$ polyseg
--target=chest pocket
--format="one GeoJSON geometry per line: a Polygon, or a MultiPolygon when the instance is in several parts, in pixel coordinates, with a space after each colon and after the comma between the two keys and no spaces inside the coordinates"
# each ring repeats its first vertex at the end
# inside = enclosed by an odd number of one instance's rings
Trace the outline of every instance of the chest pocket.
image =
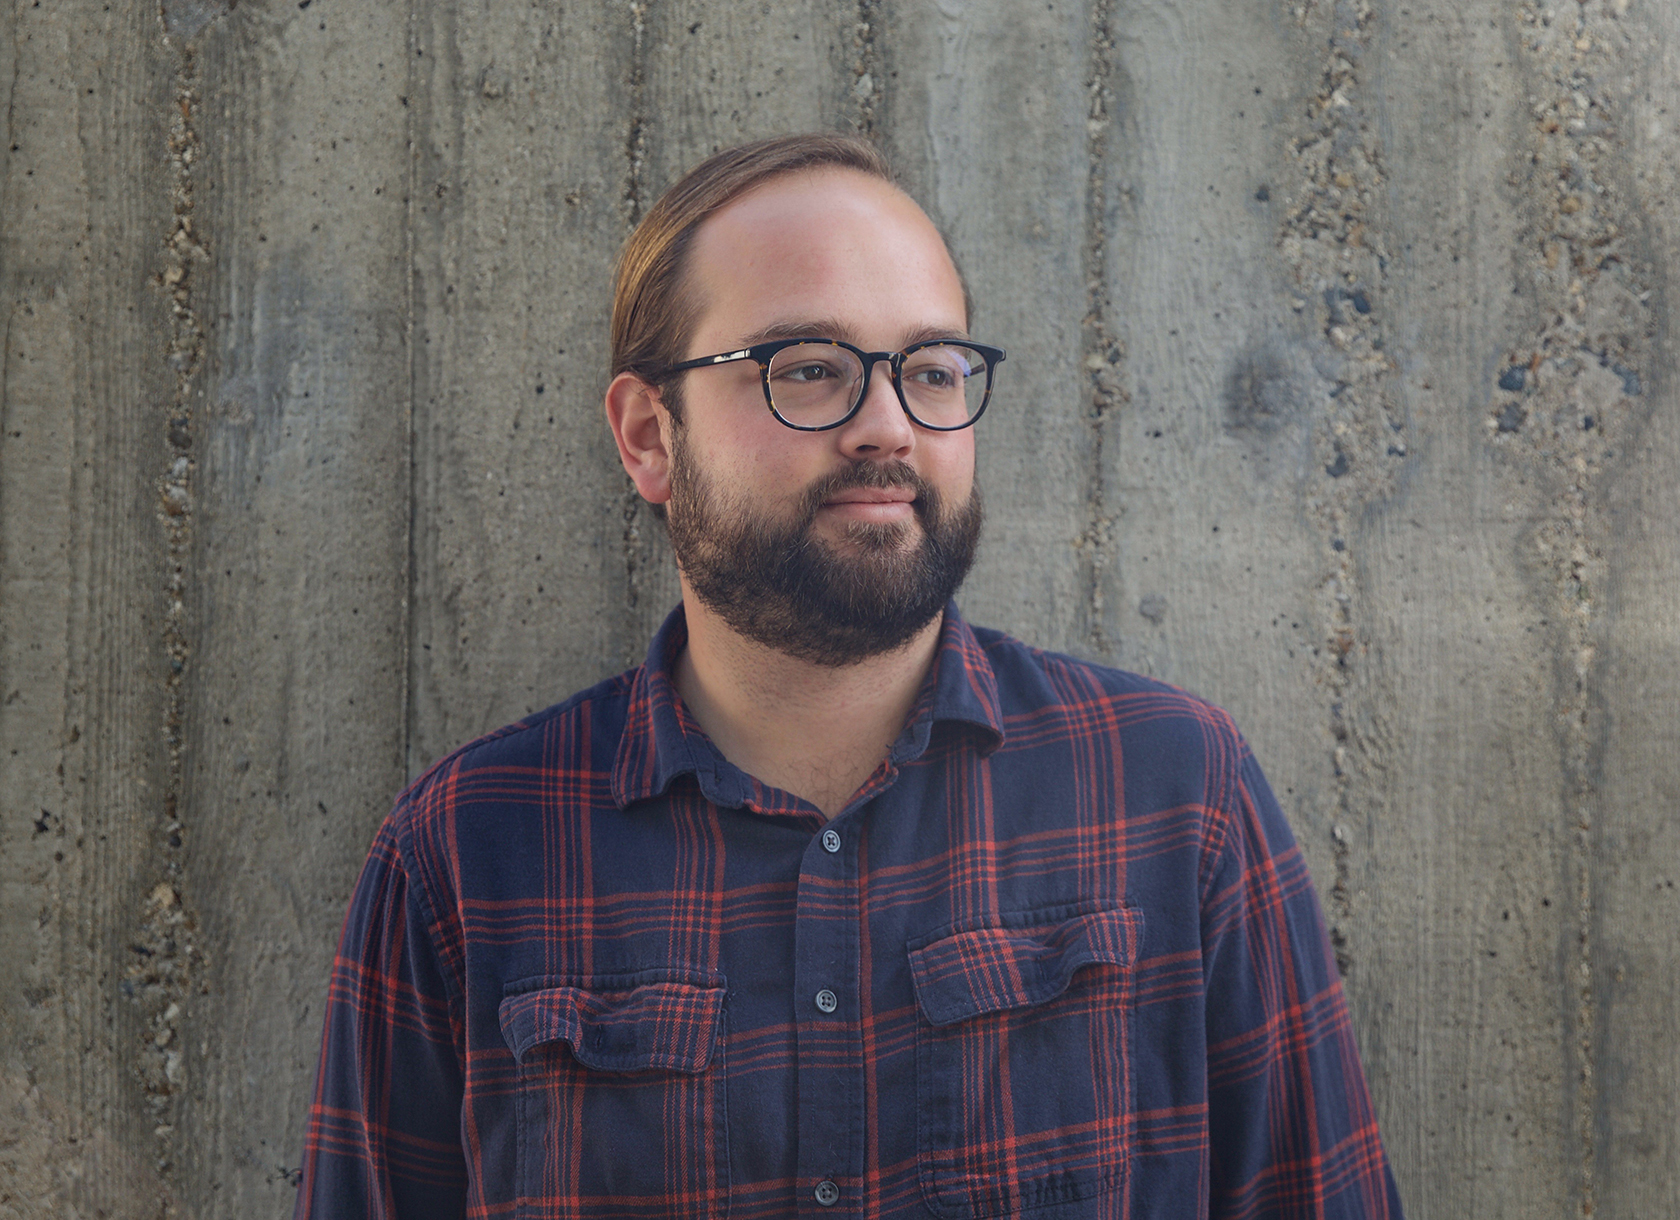
{"type": "Polygon", "coordinates": [[[1092,1213],[1086,1201],[1122,1188],[1131,1143],[1133,1075],[1130,1047],[1130,1020],[1141,917],[1135,910],[1113,905],[1083,904],[996,917],[986,927],[948,928],[908,943],[919,1016],[917,1027],[918,1166],[924,1197],[934,1214],[949,1220],[1011,1215],[1032,1208],[1041,1217],[1092,1213]]]}
{"type": "Polygon", "coordinates": [[[503,997],[498,1013],[502,1033],[517,1065],[517,1175],[520,1217],[545,1217],[568,1212],[579,1200],[590,1206],[611,1201],[617,1211],[640,1216],[722,1216],[729,1205],[722,1025],[726,990],[722,977],[657,971],[571,980],[560,986],[541,981],[503,997]]]}

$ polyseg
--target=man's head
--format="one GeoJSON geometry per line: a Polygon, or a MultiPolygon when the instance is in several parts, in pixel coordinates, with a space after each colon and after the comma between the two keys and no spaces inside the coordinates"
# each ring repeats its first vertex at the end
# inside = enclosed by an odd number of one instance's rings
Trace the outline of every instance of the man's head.
{"type": "MultiPolygon", "coordinates": [[[[627,240],[617,263],[611,324],[611,374],[630,372],[664,388],[676,380],[655,375],[681,361],[702,304],[685,276],[696,230],[711,216],[760,185],[789,174],[824,169],[847,169],[890,185],[896,184],[892,168],[880,150],[861,138],[833,133],[809,133],[764,139],[722,151],[696,165],[661,195],[627,240]]],[[[965,315],[973,311],[964,285],[965,315]]],[[[666,408],[680,412],[668,394],[666,408]]]]}
{"type": "MultiPolygon", "coordinates": [[[[626,467],[646,500],[668,506],[668,525],[687,593],[739,634],[785,653],[824,664],[844,664],[902,646],[935,618],[972,563],[980,519],[970,430],[940,431],[913,423],[897,396],[889,363],[876,363],[856,412],[829,430],[800,432],[778,420],[765,399],[766,373],[751,358],[710,364],[673,375],[670,366],[783,338],[827,338],[867,352],[897,352],[927,341],[967,338],[968,296],[942,238],[918,206],[893,184],[879,153],[860,141],[823,135],[770,141],[721,154],[694,170],[659,201],[625,249],[614,313],[614,376],[606,407],[626,467]]],[[[802,364],[776,383],[787,393],[833,376],[823,365],[802,364]]]]}

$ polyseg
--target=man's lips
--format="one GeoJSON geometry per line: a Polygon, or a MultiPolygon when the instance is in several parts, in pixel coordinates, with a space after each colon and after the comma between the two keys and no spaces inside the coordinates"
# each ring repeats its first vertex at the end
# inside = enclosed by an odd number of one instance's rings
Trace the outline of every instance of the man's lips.
{"type": "Polygon", "coordinates": [[[915,489],[904,487],[889,487],[887,488],[853,488],[842,490],[824,500],[824,505],[852,504],[881,505],[915,502],[916,497],[915,489]]]}
{"type": "Polygon", "coordinates": [[[837,521],[886,525],[908,521],[919,511],[917,494],[915,488],[900,486],[883,487],[853,487],[837,491],[822,502],[822,510],[837,521]]]}

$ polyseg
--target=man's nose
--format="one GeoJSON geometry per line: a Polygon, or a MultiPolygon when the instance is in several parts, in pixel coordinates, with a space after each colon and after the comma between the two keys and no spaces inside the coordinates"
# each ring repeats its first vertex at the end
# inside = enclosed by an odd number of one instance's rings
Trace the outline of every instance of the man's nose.
{"type": "Polygon", "coordinates": [[[844,453],[857,458],[902,458],[914,447],[915,429],[893,386],[891,366],[885,359],[874,365],[865,397],[856,414],[840,430],[840,442],[844,453]]]}

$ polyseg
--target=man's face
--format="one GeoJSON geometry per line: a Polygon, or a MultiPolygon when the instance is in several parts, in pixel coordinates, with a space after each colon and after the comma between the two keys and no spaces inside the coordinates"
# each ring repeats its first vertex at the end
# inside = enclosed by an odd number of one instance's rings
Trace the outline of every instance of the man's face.
{"type": "MultiPolygon", "coordinates": [[[[756,365],[745,361],[692,371],[683,384],[682,424],[672,429],[669,529],[683,577],[692,593],[736,631],[785,653],[823,664],[842,665],[903,645],[937,615],[972,563],[980,525],[979,497],[973,486],[973,432],[935,433],[914,426],[896,399],[886,364],[876,365],[866,400],[853,420],[828,432],[802,433],[779,424],[766,407],[756,365]]],[[[700,300],[701,315],[686,358],[733,350],[767,339],[805,335],[843,339],[867,350],[897,350],[925,338],[966,336],[962,286],[937,231],[911,200],[889,185],[849,170],[823,170],[778,178],[735,201],[699,228],[691,254],[687,286],[700,300]]]]}

